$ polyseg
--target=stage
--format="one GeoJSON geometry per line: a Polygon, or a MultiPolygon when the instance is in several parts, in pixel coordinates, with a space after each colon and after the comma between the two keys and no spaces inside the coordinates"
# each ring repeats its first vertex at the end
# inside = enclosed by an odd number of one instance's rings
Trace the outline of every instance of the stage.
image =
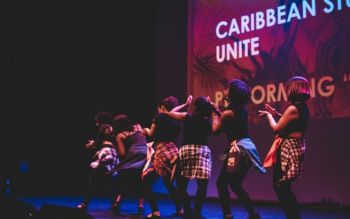
{"type": "MultiPolygon", "coordinates": [[[[113,216],[110,210],[110,204],[108,200],[104,198],[94,198],[89,208],[88,213],[96,219],[108,219],[112,218],[117,219],[127,219],[125,218],[136,219],[144,217],[137,214],[137,201],[133,199],[127,199],[122,203],[120,216],[113,216]]],[[[350,210],[329,209],[321,209],[310,206],[303,206],[301,209],[302,218],[307,219],[346,219],[350,218],[350,210]]],[[[43,204],[65,206],[74,208],[81,201],[81,197],[29,197],[25,198],[22,198],[22,200],[34,206],[39,210],[43,204]]],[[[270,203],[256,203],[256,207],[263,219],[281,219],[285,218],[280,208],[270,203]]],[[[203,216],[208,219],[218,219],[222,218],[221,208],[216,200],[210,200],[205,203],[203,210],[203,216]]],[[[173,218],[178,218],[171,216],[175,209],[170,200],[165,198],[161,198],[158,203],[162,214],[162,218],[168,219],[173,218]]],[[[234,203],[231,208],[235,219],[240,219],[247,218],[247,214],[241,205],[234,203]]],[[[145,202],[145,214],[149,214],[150,210],[147,202],[145,202]]]]}
{"type": "MultiPolygon", "coordinates": [[[[112,149],[113,165],[118,157],[121,161],[128,155],[132,144],[117,137],[124,131],[111,119],[126,113],[132,122],[145,128],[157,127],[169,137],[159,138],[157,131],[148,132],[145,140],[139,135],[143,146],[147,142],[173,141],[179,148],[185,144],[207,145],[211,152],[204,163],[211,163],[206,197],[218,197],[217,180],[221,174],[223,153],[231,148],[230,142],[250,137],[255,146],[252,162],[264,161],[277,134],[286,138],[299,137],[294,160],[288,158],[281,166],[288,174],[291,161],[297,161],[298,170],[291,176],[293,192],[300,203],[323,203],[301,205],[302,218],[321,219],[350,218],[350,176],[349,172],[350,100],[350,0],[246,1],[151,0],[147,1],[133,1],[95,2],[91,4],[81,4],[27,1],[23,4],[11,4],[2,12],[4,44],[1,48],[2,66],[1,106],[0,199],[0,219],[14,219],[17,211],[29,209],[42,212],[48,205],[47,214],[57,215],[66,209],[68,214],[83,213],[75,208],[82,200],[91,178],[95,181],[90,165],[105,146],[115,146],[117,154],[112,149]],[[171,96],[177,99],[178,104],[185,104],[189,95],[193,96],[193,103],[180,110],[186,116],[176,134],[170,134],[172,125],[159,125],[158,114],[164,99],[171,96]],[[188,118],[197,113],[196,98],[209,96],[216,108],[233,116],[226,125],[226,117],[205,116],[205,127],[198,123],[198,128],[190,128],[188,118]],[[230,85],[237,80],[243,81],[249,102],[241,107],[240,98],[230,98],[230,85]],[[298,97],[294,102],[289,80],[296,77],[303,80],[304,87],[299,86],[298,97]],[[111,118],[97,122],[96,114],[107,111],[111,118]],[[200,136],[210,122],[212,131],[218,129],[209,136],[200,136]],[[104,140],[100,141],[100,127],[109,124],[103,133],[104,140]],[[271,105],[270,113],[258,113],[265,110],[265,104],[271,105]],[[277,112],[289,112],[280,120],[277,112]],[[188,136],[199,136],[194,140],[188,141],[188,136]],[[85,146],[92,139],[96,144],[85,146]],[[7,206],[1,203],[4,194],[7,206]],[[12,216],[5,216],[4,209],[12,216]]],[[[251,168],[242,182],[263,218],[285,219],[283,212],[276,202],[276,194],[273,188],[273,168],[268,168],[265,175],[251,168]]],[[[137,216],[137,201],[131,198],[124,200],[121,209],[122,216],[113,217],[108,199],[102,196],[93,200],[87,212],[96,219],[117,218],[141,218],[150,212],[149,203],[145,200],[145,213],[137,216]]],[[[223,218],[218,200],[214,198],[206,201],[202,213],[207,218],[223,218]]],[[[161,196],[159,206],[163,218],[173,218],[174,206],[167,196],[161,196]]],[[[242,205],[235,203],[230,206],[235,219],[248,218],[242,205]]],[[[97,177],[92,190],[97,194],[111,183],[97,177]]],[[[153,187],[156,194],[169,194],[162,181],[158,179],[153,187]]],[[[125,177],[130,191],[122,194],[141,193],[128,184],[139,182],[125,177]]],[[[195,196],[196,184],[190,181],[187,191],[191,196],[195,196]]],[[[110,162],[101,162],[110,173],[110,162]]],[[[143,147],[142,158],[148,157],[143,147]]],[[[172,167],[175,159],[169,160],[172,167]]],[[[144,169],[140,163],[137,168],[144,169]]]]}

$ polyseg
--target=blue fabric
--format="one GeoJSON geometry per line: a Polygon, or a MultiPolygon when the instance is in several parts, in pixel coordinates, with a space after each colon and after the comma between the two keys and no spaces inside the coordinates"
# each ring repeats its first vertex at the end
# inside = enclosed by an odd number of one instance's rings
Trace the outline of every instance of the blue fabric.
{"type": "Polygon", "coordinates": [[[145,162],[146,164],[147,148],[147,141],[145,137],[142,133],[138,131],[126,137],[125,143],[126,155],[114,169],[114,171],[129,169],[143,169],[145,162]]]}
{"type": "Polygon", "coordinates": [[[253,165],[259,172],[264,173],[266,172],[266,170],[262,165],[260,157],[255,145],[250,138],[245,138],[237,140],[237,145],[242,147],[246,150],[251,161],[253,165]]]}

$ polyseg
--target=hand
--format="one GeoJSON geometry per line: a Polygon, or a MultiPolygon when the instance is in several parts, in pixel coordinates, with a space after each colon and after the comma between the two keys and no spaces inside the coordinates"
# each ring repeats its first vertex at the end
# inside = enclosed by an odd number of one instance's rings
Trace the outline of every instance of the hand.
{"type": "Polygon", "coordinates": [[[192,95],[189,95],[187,99],[186,104],[189,105],[192,103],[193,97],[192,95]]]}
{"type": "Polygon", "coordinates": [[[148,134],[150,131],[150,129],[148,128],[144,128],[143,131],[144,135],[147,136],[148,136],[148,134]]]}
{"type": "Polygon", "coordinates": [[[90,164],[91,169],[92,168],[95,169],[99,166],[99,162],[97,161],[93,162],[90,164]]]}
{"type": "Polygon", "coordinates": [[[275,116],[276,115],[281,116],[281,114],[277,112],[277,110],[269,105],[270,104],[265,104],[264,106],[267,111],[271,114],[275,116]]]}
{"type": "Polygon", "coordinates": [[[93,140],[89,140],[87,144],[85,146],[86,148],[90,148],[94,145],[95,141],[93,140]]]}
{"type": "Polygon", "coordinates": [[[258,111],[259,115],[257,116],[262,117],[268,117],[266,116],[271,115],[271,113],[267,111],[260,110],[258,111]]]}
{"type": "Polygon", "coordinates": [[[213,111],[214,114],[220,116],[221,114],[221,112],[219,108],[215,103],[211,102],[210,101],[213,111]]]}
{"type": "Polygon", "coordinates": [[[220,116],[221,115],[221,111],[218,105],[217,105],[210,100],[210,97],[208,97],[210,104],[212,108],[214,114],[220,116]]]}

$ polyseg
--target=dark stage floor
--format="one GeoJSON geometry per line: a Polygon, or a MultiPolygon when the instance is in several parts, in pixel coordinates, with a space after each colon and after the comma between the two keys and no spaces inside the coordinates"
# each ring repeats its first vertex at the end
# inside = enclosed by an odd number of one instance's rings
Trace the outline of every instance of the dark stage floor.
{"type": "MultiPolygon", "coordinates": [[[[133,199],[125,199],[121,207],[121,211],[122,215],[118,217],[113,216],[110,210],[110,204],[108,200],[103,198],[94,198],[89,208],[88,213],[97,219],[108,219],[112,218],[116,219],[137,218],[141,218],[143,217],[137,214],[137,201],[133,199]]],[[[310,207],[304,207],[300,210],[302,211],[302,218],[307,219],[350,219],[350,212],[342,210],[334,210],[314,209],[310,207]]],[[[36,197],[34,198],[21,198],[26,202],[31,204],[38,209],[44,204],[56,205],[74,207],[82,200],[78,197],[36,197]]],[[[282,211],[277,207],[265,204],[256,204],[256,208],[260,213],[262,218],[271,219],[283,219],[284,217],[282,211]]],[[[208,201],[203,208],[203,215],[208,219],[217,219],[222,218],[221,208],[217,202],[213,201],[208,201]]],[[[171,216],[175,209],[170,200],[163,198],[159,202],[159,206],[161,210],[162,216],[164,219],[177,218],[171,216]]],[[[248,217],[242,206],[238,204],[234,204],[232,207],[232,211],[235,219],[242,219],[248,217]]],[[[145,203],[145,214],[150,212],[148,203],[145,203]]]]}

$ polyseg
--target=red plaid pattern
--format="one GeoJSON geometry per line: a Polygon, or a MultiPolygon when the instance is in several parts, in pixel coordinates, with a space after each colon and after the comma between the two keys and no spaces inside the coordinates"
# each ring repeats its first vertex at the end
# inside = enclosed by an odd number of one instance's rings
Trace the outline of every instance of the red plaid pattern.
{"type": "Polygon", "coordinates": [[[163,177],[171,177],[171,174],[175,164],[178,154],[178,149],[174,143],[172,142],[161,142],[156,144],[155,148],[155,152],[153,160],[153,166],[157,173],[159,175],[163,177]]]}
{"type": "Polygon", "coordinates": [[[184,145],[179,149],[179,154],[178,163],[179,173],[183,176],[190,179],[209,179],[211,174],[212,163],[211,158],[211,152],[208,146],[204,145],[184,145]]]}
{"type": "Polygon", "coordinates": [[[306,149],[305,143],[305,139],[303,138],[284,138],[280,145],[281,151],[281,165],[282,175],[280,181],[290,180],[294,179],[302,174],[303,170],[303,165],[305,149],[306,149]]]}

